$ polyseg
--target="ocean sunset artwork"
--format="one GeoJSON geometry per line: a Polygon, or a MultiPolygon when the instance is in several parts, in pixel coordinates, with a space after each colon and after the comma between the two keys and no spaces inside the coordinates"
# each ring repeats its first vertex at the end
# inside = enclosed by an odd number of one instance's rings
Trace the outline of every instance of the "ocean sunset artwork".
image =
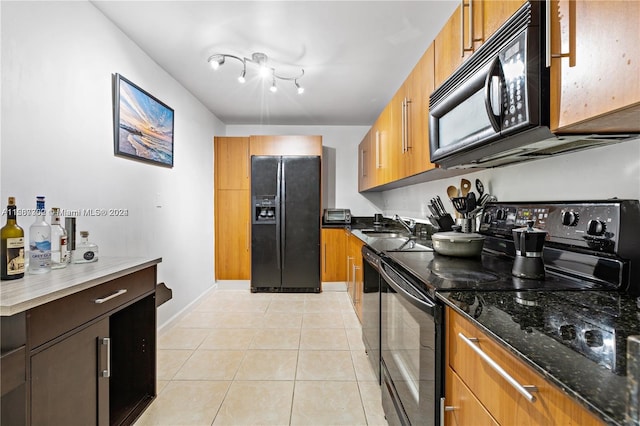
{"type": "Polygon", "coordinates": [[[174,111],[170,108],[132,83],[121,76],[116,76],[118,81],[116,111],[116,154],[170,166],[173,166],[173,153],[174,111]]]}

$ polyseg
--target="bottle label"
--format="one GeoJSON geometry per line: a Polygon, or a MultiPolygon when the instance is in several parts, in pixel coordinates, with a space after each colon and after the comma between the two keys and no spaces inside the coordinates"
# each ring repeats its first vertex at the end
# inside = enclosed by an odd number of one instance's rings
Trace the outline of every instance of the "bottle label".
{"type": "Polygon", "coordinates": [[[12,275],[23,274],[25,271],[24,244],[24,240],[23,236],[18,238],[7,238],[7,275],[12,275]]]}
{"type": "Polygon", "coordinates": [[[83,257],[85,260],[90,261],[95,257],[95,255],[93,251],[86,251],[85,253],[84,251],[83,257]]]}
{"type": "Polygon", "coordinates": [[[68,261],[67,239],[67,237],[63,235],[63,236],[60,237],[60,262],[66,264],[68,261]]]}

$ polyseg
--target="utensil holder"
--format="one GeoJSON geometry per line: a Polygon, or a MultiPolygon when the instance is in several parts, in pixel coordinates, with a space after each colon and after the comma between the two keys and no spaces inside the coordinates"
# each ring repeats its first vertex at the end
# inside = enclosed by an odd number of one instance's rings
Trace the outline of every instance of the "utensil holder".
{"type": "Polygon", "coordinates": [[[451,231],[452,227],[455,223],[454,220],[450,214],[446,214],[446,215],[435,218],[436,222],[437,220],[438,226],[440,231],[451,231]]]}
{"type": "Polygon", "coordinates": [[[475,231],[475,219],[467,218],[459,218],[457,219],[457,223],[461,228],[461,232],[466,233],[474,233],[475,231]]]}

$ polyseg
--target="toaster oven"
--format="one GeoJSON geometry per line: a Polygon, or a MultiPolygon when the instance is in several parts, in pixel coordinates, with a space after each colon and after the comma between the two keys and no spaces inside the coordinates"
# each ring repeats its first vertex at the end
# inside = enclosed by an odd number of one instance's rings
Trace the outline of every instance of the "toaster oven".
{"type": "Polygon", "coordinates": [[[351,224],[351,214],[349,209],[344,209],[332,208],[330,209],[325,209],[323,216],[323,224],[351,224]]]}

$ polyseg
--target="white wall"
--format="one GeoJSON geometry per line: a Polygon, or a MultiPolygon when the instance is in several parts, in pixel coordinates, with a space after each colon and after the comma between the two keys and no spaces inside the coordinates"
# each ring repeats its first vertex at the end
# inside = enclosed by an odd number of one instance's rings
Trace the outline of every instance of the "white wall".
{"type": "MultiPolygon", "coordinates": [[[[224,125],[87,1],[51,2],[19,2],[1,1],[2,43],[2,80],[0,202],[4,206],[9,195],[16,196],[20,208],[34,208],[36,195],[45,195],[47,207],[58,206],[65,209],[120,208],[129,210],[126,217],[77,217],[78,229],[90,231],[90,239],[100,246],[100,256],[162,256],[158,278],[173,289],[173,300],[158,308],[158,321],[161,325],[213,285],[213,136],[224,133],[224,125]],[[111,73],[120,73],[173,108],[175,112],[174,168],[165,168],[113,156],[111,73]],[[155,207],[158,197],[163,207],[155,207]]],[[[19,217],[18,222],[27,232],[33,217],[19,217]]]]}
{"type": "Polygon", "coordinates": [[[429,213],[427,208],[428,200],[439,194],[449,212],[454,212],[451,203],[447,200],[446,189],[449,185],[459,186],[461,177],[469,179],[475,188],[475,179],[479,178],[484,184],[488,192],[495,195],[502,201],[560,201],[605,199],[615,197],[619,198],[640,199],[640,140],[636,139],[607,147],[603,147],[504,167],[479,171],[471,171],[467,174],[453,178],[419,184],[383,192],[385,215],[399,214],[403,216],[424,220],[429,213]]]}
{"type": "Polygon", "coordinates": [[[226,125],[226,136],[275,135],[320,135],[323,139],[323,147],[335,150],[335,156],[325,160],[332,161],[335,157],[335,164],[330,165],[329,172],[334,174],[326,178],[325,182],[333,183],[332,187],[323,189],[330,192],[331,196],[330,204],[324,207],[350,208],[353,216],[371,216],[375,213],[380,211],[376,205],[381,203],[381,194],[358,194],[358,145],[371,126],[306,126],[242,125],[226,125]]]}

